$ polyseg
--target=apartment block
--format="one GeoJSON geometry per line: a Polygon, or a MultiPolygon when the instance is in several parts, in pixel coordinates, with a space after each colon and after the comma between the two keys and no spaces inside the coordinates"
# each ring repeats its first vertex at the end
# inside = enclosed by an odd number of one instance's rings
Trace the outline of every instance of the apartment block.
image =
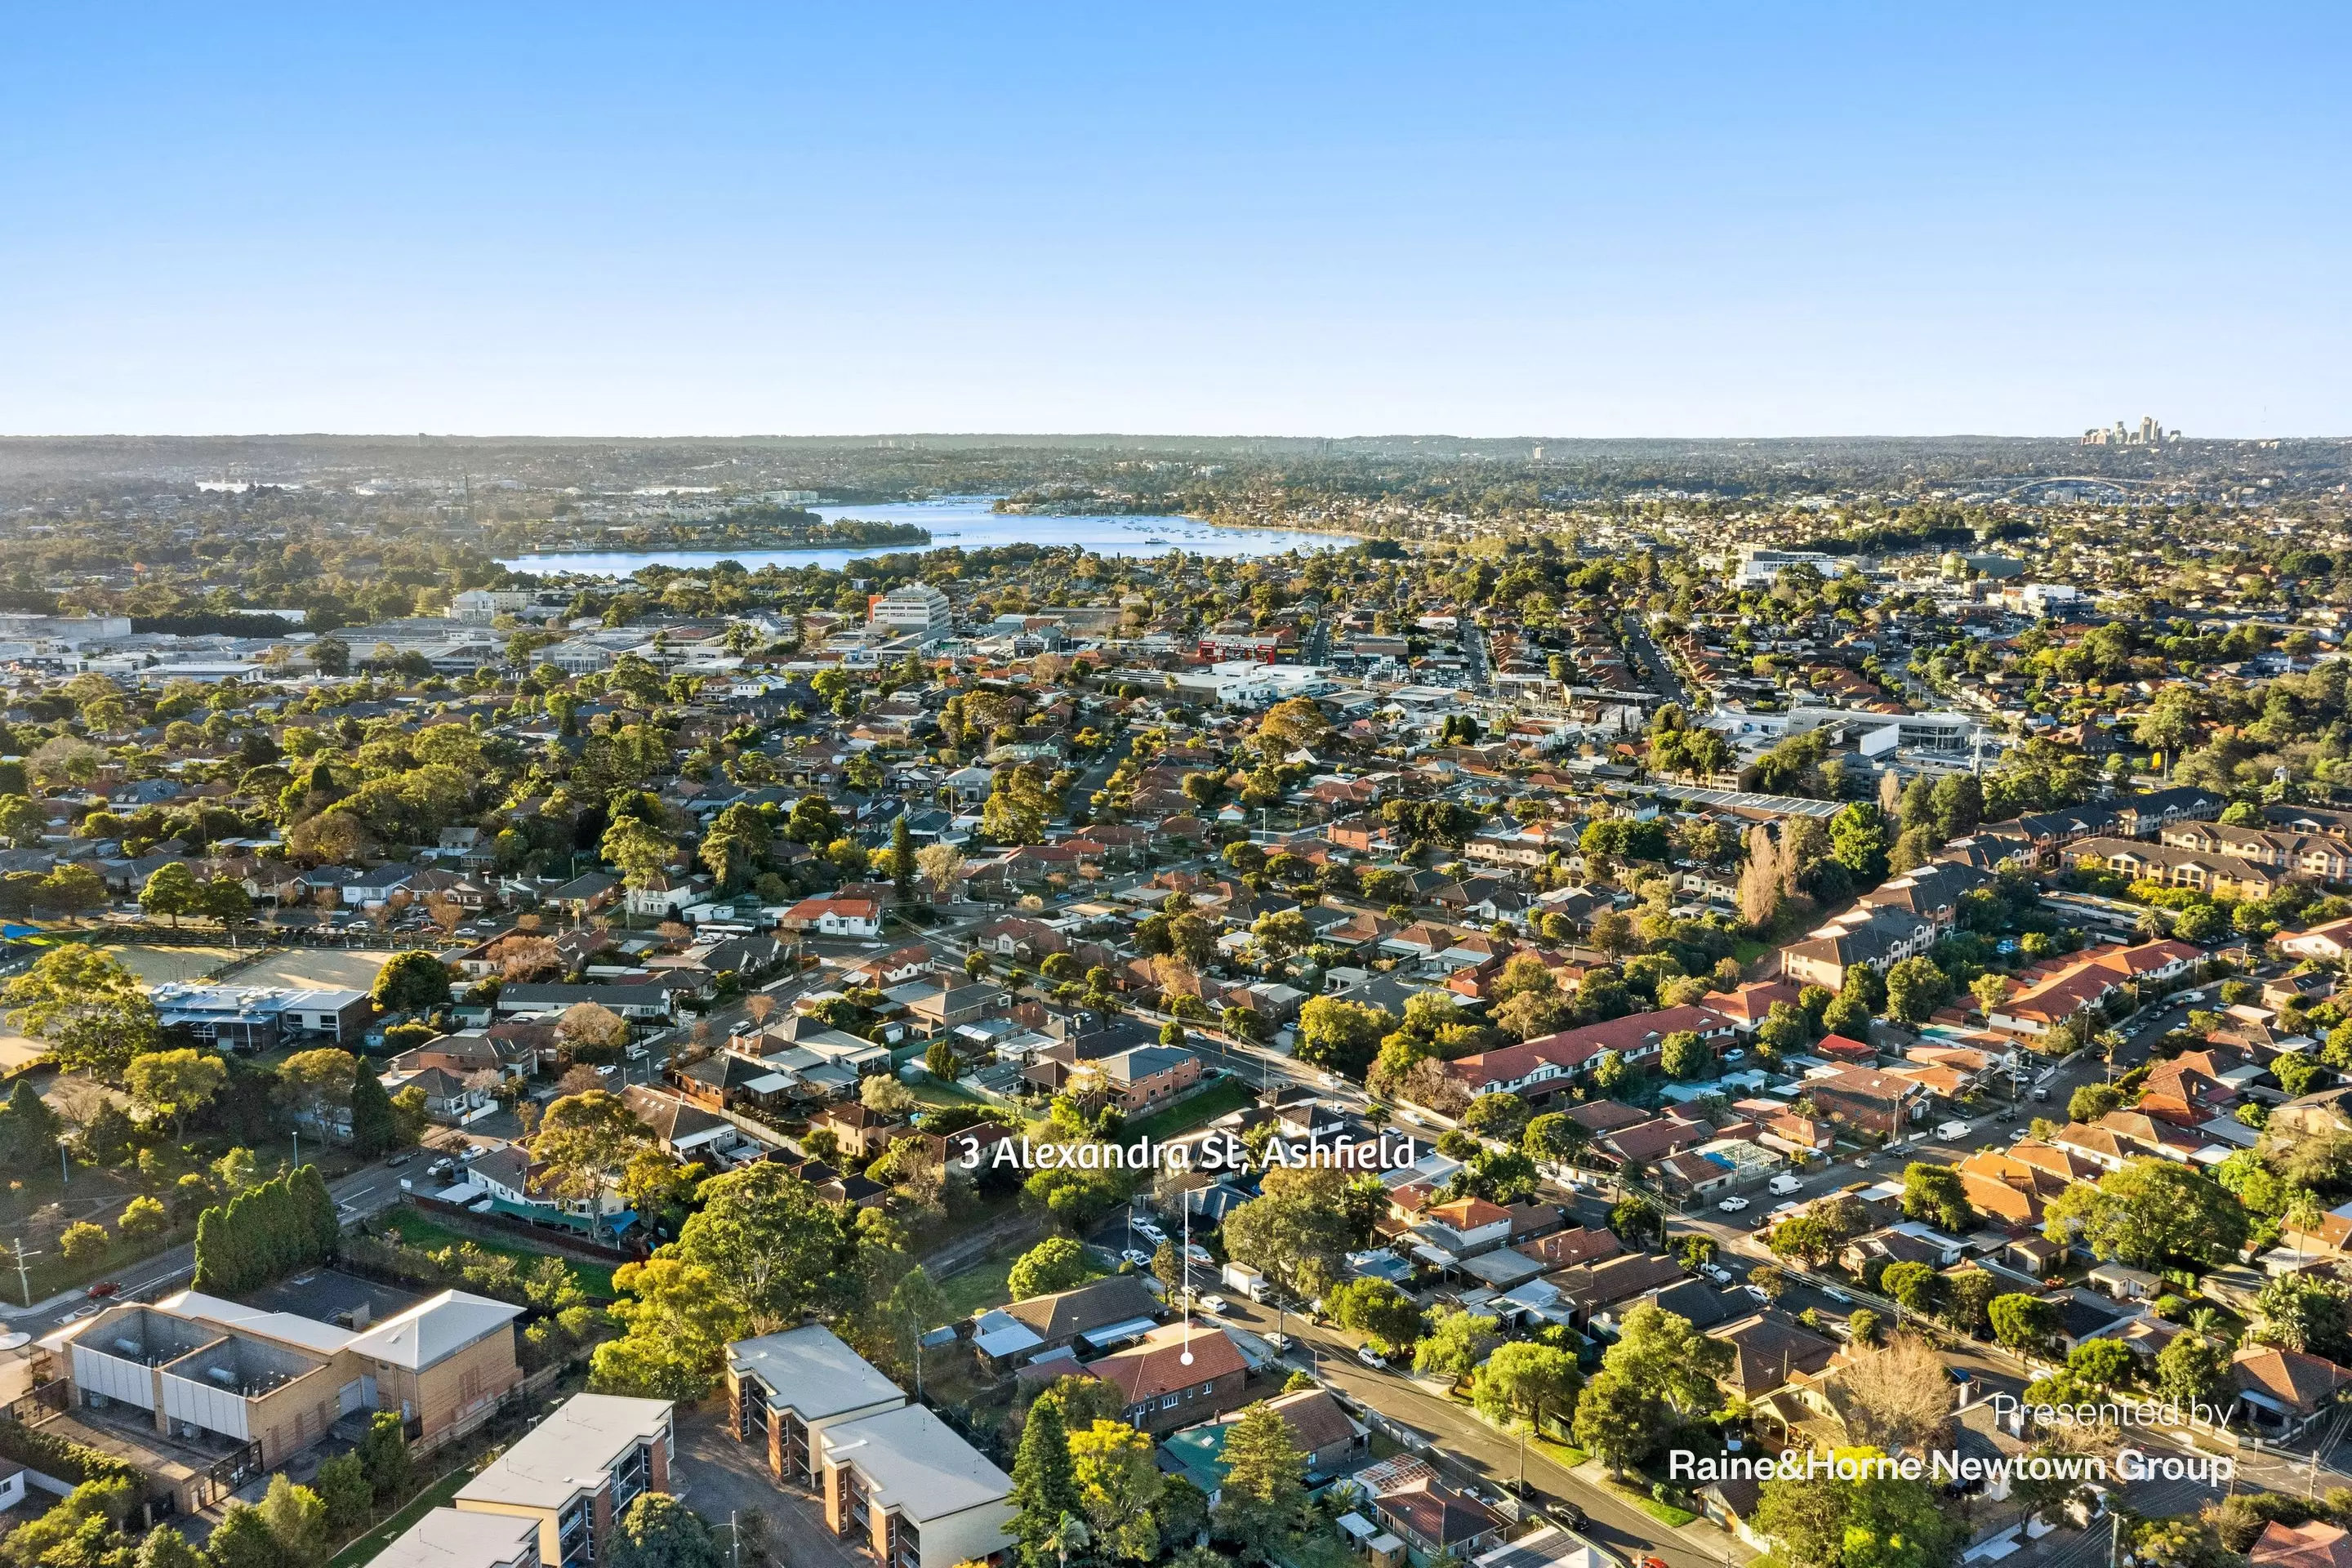
{"type": "Polygon", "coordinates": [[[731,1344],[728,1353],[728,1384],[733,1429],[739,1440],[761,1444],[766,1449],[770,1472],[778,1481],[814,1489],[823,1479],[819,1441],[822,1433],[835,1425],[902,1407],[907,1402],[906,1394],[823,1325],[811,1325],[731,1344]]]}
{"type": "Polygon", "coordinates": [[[817,1436],[827,1526],[871,1552],[880,1568],[951,1568],[962,1562],[999,1562],[1011,1547],[1012,1479],[924,1406],[909,1405],[828,1426],[817,1436]]]}
{"type": "MultiPolygon", "coordinates": [[[[538,1561],[547,1568],[584,1568],[606,1556],[614,1528],[631,1502],[647,1491],[667,1492],[675,1446],[671,1401],[582,1394],[572,1398],[463,1487],[453,1499],[457,1512],[530,1521],[536,1527],[538,1561]]],[[[487,1563],[464,1568],[490,1568],[487,1563]]]]}

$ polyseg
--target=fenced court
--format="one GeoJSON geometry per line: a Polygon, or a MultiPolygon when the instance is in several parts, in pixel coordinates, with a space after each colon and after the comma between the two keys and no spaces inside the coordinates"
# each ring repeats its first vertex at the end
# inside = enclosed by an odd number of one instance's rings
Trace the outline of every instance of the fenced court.
{"type": "Polygon", "coordinates": [[[236,973],[229,981],[242,986],[275,986],[291,989],[370,989],[383,965],[394,954],[391,950],[295,949],[273,954],[236,973]]]}
{"type": "Polygon", "coordinates": [[[101,950],[119,962],[150,990],[165,983],[198,981],[238,955],[226,945],[167,946],[123,943],[100,944],[101,950]]]}

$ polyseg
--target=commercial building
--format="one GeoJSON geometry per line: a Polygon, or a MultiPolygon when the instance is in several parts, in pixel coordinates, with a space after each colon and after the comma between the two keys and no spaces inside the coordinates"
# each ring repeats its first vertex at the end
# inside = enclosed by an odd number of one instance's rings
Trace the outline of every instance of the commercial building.
{"type": "Polygon", "coordinates": [[[415,1446],[430,1448],[478,1425],[521,1380],[511,1326],[521,1309],[460,1291],[447,1291],[367,1328],[345,1328],[289,1313],[266,1311],[194,1291],[184,1291],[153,1304],[124,1304],[60,1331],[42,1342],[61,1365],[67,1409],[55,1417],[60,1435],[114,1454],[145,1471],[154,1490],[173,1495],[183,1508],[198,1509],[324,1438],[343,1418],[385,1409],[400,1414],[415,1446]]]}
{"type": "Polygon", "coordinates": [[[357,990],[298,990],[169,983],[153,988],[152,998],[163,1027],[184,1026],[198,1039],[226,1048],[261,1052],[299,1037],[346,1044],[362,1037],[375,1013],[367,993],[357,990]]]}
{"type": "Polygon", "coordinates": [[[953,616],[951,602],[945,593],[928,584],[917,583],[904,585],[869,601],[868,626],[905,633],[913,633],[930,640],[944,637],[951,630],[953,616]]]}

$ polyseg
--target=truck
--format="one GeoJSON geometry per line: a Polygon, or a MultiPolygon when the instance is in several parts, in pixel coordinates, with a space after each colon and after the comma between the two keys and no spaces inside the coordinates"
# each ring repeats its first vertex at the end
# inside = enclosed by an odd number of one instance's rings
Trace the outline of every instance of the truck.
{"type": "Polygon", "coordinates": [[[1264,1275],[1243,1266],[1229,1262],[1222,1267],[1220,1281],[1227,1289],[1241,1293],[1253,1301],[1262,1301],[1269,1289],[1269,1283],[1264,1275]]]}

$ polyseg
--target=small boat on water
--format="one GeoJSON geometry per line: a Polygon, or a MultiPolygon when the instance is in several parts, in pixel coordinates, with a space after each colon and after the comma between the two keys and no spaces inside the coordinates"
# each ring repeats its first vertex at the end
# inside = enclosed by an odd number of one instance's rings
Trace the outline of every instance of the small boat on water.
{"type": "Polygon", "coordinates": [[[1170,542],[1166,539],[1158,537],[1150,537],[1143,542],[1148,545],[1164,545],[1170,542]]]}

